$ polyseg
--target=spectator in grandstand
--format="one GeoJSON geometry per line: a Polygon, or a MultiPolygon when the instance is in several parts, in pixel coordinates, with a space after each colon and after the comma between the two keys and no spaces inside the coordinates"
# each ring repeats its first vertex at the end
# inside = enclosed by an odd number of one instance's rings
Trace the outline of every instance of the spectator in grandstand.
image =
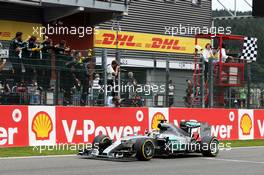
{"type": "Polygon", "coordinates": [[[70,47],[67,47],[66,45],[66,41],[64,40],[62,40],[59,42],[60,43],[54,46],[55,48],[55,53],[59,55],[63,55],[69,53],[70,51],[70,47]]]}
{"type": "Polygon", "coordinates": [[[207,81],[208,77],[209,63],[209,59],[213,57],[213,53],[212,51],[211,44],[209,43],[207,43],[204,50],[203,49],[202,55],[204,62],[204,67],[205,65],[204,70],[204,74],[205,82],[207,81]]]}
{"type": "Polygon", "coordinates": [[[25,46],[25,44],[22,40],[22,37],[23,33],[21,32],[17,32],[14,39],[11,42],[9,49],[9,54],[10,60],[12,64],[13,70],[13,74],[15,82],[21,82],[22,78],[22,59],[21,61],[22,54],[22,50],[25,46]]]}
{"type": "Polygon", "coordinates": [[[72,78],[69,79],[68,77],[68,85],[66,86],[72,86],[69,84],[72,84],[72,80],[70,79],[73,79],[73,83],[75,87],[79,87],[80,85],[81,101],[81,105],[85,105],[88,93],[88,79],[86,67],[85,64],[90,60],[87,58],[82,56],[81,52],[75,51],[73,53],[73,60],[71,61],[66,62],[67,71],[67,75],[69,73],[68,70],[70,70],[71,75],[67,76],[72,78]]]}
{"type": "Polygon", "coordinates": [[[74,55],[73,67],[74,71],[73,70],[75,80],[77,80],[81,82],[82,90],[81,105],[85,105],[86,103],[86,99],[87,99],[89,83],[88,78],[86,67],[86,63],[90,60],[86,57],[83,57],[81,53],[82,52],[75,52],[74,55]]]}
{"type": "Polygon", "coordinates": [[[98,100],[100,91],[101,89],[100,82],[100,78],[99,74],[95,74],[95,77],[93,81],[92,82],[92,89],[91,87],[92,92],[93,104],[98,104],[98,100]]]}
{"type": "Polygon", "coordinates": [[[0,62],[0,93],[3,93],[4,88],[3,83],[5,78],[2,74],[2,71],[6,63],[6,59],[1,59],[0,62]]]}
{"type": "Polygon", "coordinates": [[[49,53],[49,50],[53,48],[53,45],[51,44],[53,44],[51,39],[47,36],[46,37],[45,35],[44,40],[41,44],[41,47],[42,53],[49,53]]]}
{"type": "Polygon", "coordinates": [[[186,107],[192,107],[193,103],[192,105],[193,101],[193,85],[191,80],[186,80],[187,84],[186,95],[184,98],[184,102],[186,107]]]}
{"type": "Polygon", "coordinates": [[[126,83],[127,87],[126,91],[128,103],[127,105],[129,106],[133,106],[133,104],[137,94],[136,95],[136,90],[137,82],[135,78],[134,79],[134,75],[133,72],[128,72],[128,76],[127,85],[126,83]]]}
{"type": "Polygon", "coordinates": [[[2,71],[4,68],[6,63],[6,59],[0,59],[0,84],[4,82],[6,78],[3,74],[2,71]]]}
{"type": "Polygon", "coordinates": [[[42,81],[39,82],[43,89],[48,89],[50,84],[51,72],[51,57],[50,50],[53,49],[52,40],[47,36],[45,36],[44,40],[40,45],[40,46],[42,53],[42,58],[41,62],[42,68],[42,81]]]}
{"type": "Polygon", "coordinates": [[[113,101],[112,104],[113,102],[113,107],[121,107],[121,101],[118,95],[114,95],[116,96],[113,96],[112,101],[113,101]]]}
{"type": "Polygon", "coordinates": [[[244,89],[243,87],[239,89],[239,104],[240,108],[245,108],[246,106],[246,102],[247,94],[245,88],[244,89]]]}
{"type": "Polygon", "coordinates": [[[69,47],[66,46],[66,42],[65,40],[61,40],[59,44],[55,45],[54,48],[56,56],[56,70],[58,71],[60,82],[60,88],[61,90],[64,94],[64,104],[67,105],[71,103],[71,88],[72,88],[74,83],[73,78],[72,72],[71,71],[71,67],[68,66],[68,62],[72,62],[73,61],[73,57],[69,55],[70,51],[71,51],[69,47]]]}
{"type": "MultiPolygon", "coordinates": [[[[116,97],[116,92],[114,92],[118,89],[115,89],[115,86],[117,83],[120,67],[117,62],[116,60],[113,60],[110,65],[109,63],[107,66],[107,88],[108,92],[112,92],[109,94],[108,95],[108,99],[111,95],[112,96],[112,100],[115,95],[116,97]]],[[[109,99],[108,101],[110,101],[109,99]]]]}
{"type": "Polygon", "coordinates": [[[169,107],[171,107],[174,103],[174,95],[175,87],[172,81],[173,80],[169,80],[169,93],[168,91],[169,99],[169,107]]]}
{"type": "Polygon", "coordinates": [[[108,85],[112,85],[113,86],[115,81],[117,80],[119,72],[120,67],[117,62],[116,60],[113,60],[110,65],[109,63],[107,66],[107,83],[108,85]]]}
{"type": "Polygon", "coordinates": [[[23,50],[23,55],[22,59],[25,69],[25,80],[28,84],[32,82],[32,78],[36,79],[42,78],[40,77],[39,76],[40,68],[39,63],[40,65],[40,57],[39,55],[40,49],[36,42],[37,38],[35,36],[31,36],[26,43],[26,47],[23,50]]]}
{"type": "MultiPolygon", "coordinates": [[[[1,57],[3,56],[1,55],[0,56],[0,87],[1,85],[0,90],[1,92],[3,88],[3,84],[2,84],[4,80],[6,77],[5,78],[2,72],[2,71],[4,68],[6,63],[6,59],[1,57]]],[[[0,54],[3,54],[2,53],[2,45],[0,42],[0,54]]]]}
{"type": "MultiPolygon", "coordinates": [[[[0,72],[2,71],[6,63],[6,59],[1,59],[0,62],[0,72]]],[[[0,74],[1,74],[2,73],[0,73],[0,74]]],[[[1,77],[1,76],[0,75],[0,77],[1,77]]]]}
{"type": "MultiPolygon", "coordinates": [[[[222,44],[221,55],[222,53],[222,62],[228,62],[226,61],[232,62],[232,60],[235,59],[231,56],[227,55],[227,51],[228,52],[226,49],[226,45],[224,44],[222,44]]],[[[219,62],[220,60],[220,48],[219,46],[218,50],[219,62]]]]}
{"type": "Polygon", "coordinates": [[[31,105],[35,105],[40,104],[41,94],[42,89],[39,85],[38,87],[38,84],[36,80],[32,80],[32,83],[28,85],[27,90],[28,90],[29,98],[30,96],[29,100],[30,100],[29,102],[31,105]]]}
{"type": "Polygon", "coordinates": [[[100,75],[99,74],[95,74],[95,77],[92,83],[92,88],[95,89],[100,89],[100,75]]]}

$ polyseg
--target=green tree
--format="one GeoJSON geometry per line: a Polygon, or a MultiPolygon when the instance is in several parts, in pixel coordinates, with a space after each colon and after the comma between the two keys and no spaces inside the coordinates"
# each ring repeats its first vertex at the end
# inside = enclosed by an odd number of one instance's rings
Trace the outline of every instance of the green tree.
{"type": "MultiPolygon", "coordinates": [[[[264,30],[264,18],[249,18],[247,19],[243,19],[223,20],[215,20],[215,26],[218,27],[231,27],[232,34],[237,35],[241,35],[258,38],[258,53],[257,62],[253,63],[252,64],[252,81],[255,83],[259,83],[264,82],[264,30]]],[[[217,11],[213,11],[213,17],[226,16],[230,15],[227,11],[223,10],[215,10],[217,11]]],[[[249,15],[252,13],[250,12],[238,12],[237,15],[249,15]]],[[[230,48],[235,49],[235,45],[233,44],[234,45],[231,44],[230,48]]]]}

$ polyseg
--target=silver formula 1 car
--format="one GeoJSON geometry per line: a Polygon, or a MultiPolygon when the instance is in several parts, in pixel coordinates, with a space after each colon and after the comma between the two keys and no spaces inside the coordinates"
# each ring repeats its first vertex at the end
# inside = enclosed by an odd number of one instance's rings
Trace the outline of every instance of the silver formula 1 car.
{"type": "Polygon", "coordinates": [[[126,136],[120,139],[115,141],[111,140],[108,136],[103,135],[99,135],[94,138],[93,145],[91,149],[86,149],[80,150],[79,155],[86,156],[90,158],[136,158],[139,160],[149,160],[156,156],[172,156],[184,153],[202,153],[203,156],[213,157],[217,156],[219,150],[218,146],[219,142],[216,137],[210,136],[210,127],[205,123],[196,122],[190,121],[185,121],[180,123],[180,128],[172,124],[166,123],[166,120],[161,120],[158,126],[159,130],[155,130],[151,132],[146,132],[145,135],[140,135],[126,136]],[[201,129],[199,133],[193,133],[193,129],[197,128],[201,129]]]}

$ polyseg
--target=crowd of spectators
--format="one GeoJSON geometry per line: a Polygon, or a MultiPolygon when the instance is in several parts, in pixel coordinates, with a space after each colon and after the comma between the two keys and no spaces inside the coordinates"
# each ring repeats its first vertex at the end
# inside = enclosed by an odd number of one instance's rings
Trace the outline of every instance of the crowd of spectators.
{"type": "MultiPolygon", "coordinates": [[[[9,48],[9,55],[6,59],[1,58],[0,63],[0,93],[1,95],[0,104],[42,104],[43,96],[43,92],[52,91],[56,94],[60,93],[63,98],[62,103],[65,105],[69,105],[73,103],[72,97],[74,93],[79,93],[79,104],[84,106],[87,102],[88,91],[89,85],[88,62],[91,57],[91,51],[87,52],[86,56],[82,56],[82,52],[73,50],[67,45],[66,41],[62,40],[57,44],[54,44],[51,39],[47,36],[41,42],[35,36],[31,36],[25,41],[22,40],[23,34],[22,32],[17,32],[14,39],[11,42],[9,48]],[[6,65],[7,59],[10,63],[10,71],[5,72],[3,70],[6,65]],[[55,73],[55,84],[52,83],[51,79],[53,70],[55,73]],[[55,54],[55,63],[52,65],[52,54],[55,54]]],[[[57,99],[56,95],[53,99],[57,99]]]]}
{"type": "MultiPolygon", "coordinates": [[[[104,105],[104,94],[102,91],[104,81],[100,78],[100,74],[103,71],[96,72],[95,70],[89,71],[89,65],[92,58],[92,49],[86,52],[73,50],[67,45],[66,41],[62,40],[55,44],[48,36],[44,37],[42,42],[34,36],[30,36],[24,41],[22,40],[23,36],[23,32],[17,32],[14,39],[10,42],[8,58],[0,59],[0,104],[48,104],[44,101],[50,101],[50,99],[46,99],[53,91],[53,104],[64,105],[104,105]],[[9,67],[9,71],[3,71],[5,67],[9,67]],[[10,66],[5,66],[8,61],[10,66]]],[[[121,95],[115,86],[119,83],[120,71],[120,66],[116,60],[113,60],[111,64],[107,65],[106,72],[106,77],[107,87],[112,89],[107,89],[107,97],[106,101],[108,106],[118,107],[122,105],[129,106],[142,106],[142,99],[133,91],[121,95]]],[[[126,84],[136,86],[137,83],[132,72],[129,72],[126,84]]]]}

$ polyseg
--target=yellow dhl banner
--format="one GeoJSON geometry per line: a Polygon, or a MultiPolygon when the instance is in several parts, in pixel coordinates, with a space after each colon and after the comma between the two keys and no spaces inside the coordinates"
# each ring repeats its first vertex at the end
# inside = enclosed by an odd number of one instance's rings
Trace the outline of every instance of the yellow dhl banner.
{"type": "MultiPolygon", "coordinates": [[[[187,37],[171,36],[151,34],[131,32],[127,32],[119,31],[118,34],[118,48],[121,49],[137,50],[152,51],[167,52],[180,53],[193,54],[195,46],[195,38],[187,37]]],[[[116,31],[110,30],[104,30],[100,29],[94,37],[94,47],[103,48],[116,48],[117,46],[116,35],[116,31]]],[[[203,47],[211,40],[204,39],[199,39],[197,44],[203,47]]]]}
{"type": "MultiPolygon", "coordinates": [[[[40,27],[43,25],[39,23],[34,23],[20,22],[16,21],[0,20],[0,40],[12,40],[15,36],[16,32],[22,32],[23,34],[23,40],[26,40],[29,36],[33,35],[34,32],[33,27],[40,27]]],[[[40,37],[38,36],[37,36],[35,37],[40,37]]]]}

